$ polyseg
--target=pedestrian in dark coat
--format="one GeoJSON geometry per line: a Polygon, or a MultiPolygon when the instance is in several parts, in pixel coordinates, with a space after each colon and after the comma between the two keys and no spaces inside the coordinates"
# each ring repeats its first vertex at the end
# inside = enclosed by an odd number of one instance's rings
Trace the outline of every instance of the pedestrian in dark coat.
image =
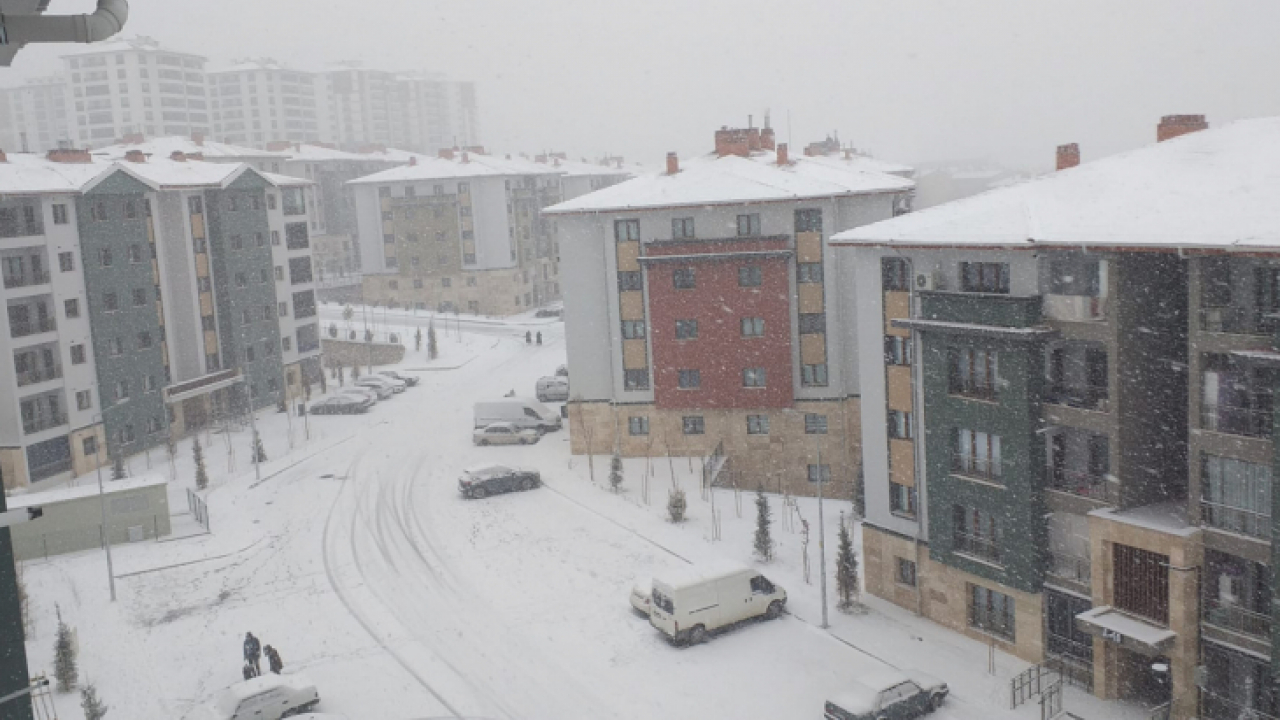
{"type": "Polygon", "coordinates": [[[542,345],[542,333],[539,331],[536,335],[536,344],[538,345],[542,345]]]}
{"type": "Polygon", "coordinates": [[[251,632],[247,632],[244,641],[244,657],[247,663],[252,665],[256,674],[261,675],[260,665],[261,649],[261,643],[251,632]]]}
{"type": "Polygon", "coordinates": [[[527,344],[531,344],[532,340],[532,336],[530,331],[526,331],[525,337],[526,343],[527,344]]]}
{"type": "Polygon", "coordinates": [[[279,674],[283,667],[283,663],[277,650],[270,645],[266,645],[264,649],[264,653],[268,660],[270,673],[279,674]]]}

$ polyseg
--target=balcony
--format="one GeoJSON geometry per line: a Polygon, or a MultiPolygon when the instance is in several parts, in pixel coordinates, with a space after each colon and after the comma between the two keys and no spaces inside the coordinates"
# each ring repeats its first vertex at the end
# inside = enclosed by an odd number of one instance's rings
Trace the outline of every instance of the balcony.
{"type": "Polygon", "coordinates": [[[1045,317],[1056,320],[1074,322],[1098,322],[1107,320],[1107,298],[1098,296],[1080,295],[1058,295],[1048,294],[1043,297],[1043,313],[1045,317]]]}
{"type": "Polygon", "coordinates": [[[65,414],[58,412],[37,415],[33,417],[23,417],[23,428],[24,434],[34,434],[45,430],[67,424],[67,418],[65,414]]]}
{"type": "Polygon", "coordinates": [[[1252,407],[1248,407],[1203,403],[1201,410],[1201,429],[1221,433],[1266,439],[1271,439],[1272,435],[1274,414],[1271,395],[1254,395],[1252,407]]]}
{"type": "Polygon", "coordinates": [[[1107,502],[1109,493],[1105,474],[1083,471],[1076,471],[1050,468],[1047,474],[1049,479],[1049,487],[1054,490],[1085,498],[1107,502]]]}
{"type": "Polygon", "coordinates": [[[62,367],[58,364],[51,367],[35,368],[16,373],[17,381],[17,386],[22,387],[48,381],[58,379],[63,377],[62,367]]]}
{"type": "Polygon", "coordinates": [[[1234,603],[1227,603],[1215,597],[1207,597],[1202,600],[1203,618],[1204,623],[1225,630],[1262,639],[1270,640],[1272,620],[1269,615],[1246,609],[1234,603]]]}
{"type": "Polygon", "coordinates": [[[1051,404],[1102,412],[1107,412],[1109,408],[1109,388],[1105,386],[1082,385],[1054,385],[1048,389],[1044,402],[1051,404]]]}
{"type": "Polygon", "coordinates": [[[1064,554],[1062,553],[1050,552],[1050,561],[1049,574],[1069,581],[1088,586],[1091,582],[1091,563],[1090,558],[1064,554]]]}
{"type": "Polygon", "coordinates": [[[995,385],[989,382],[977,382],[968,378],[954,378],[950,384],[949,389],[950,394],[967,398],[995,402],[997,398],[995,385]]]}
{"type": "Polygon", "coordinates": [[[953,548],[955,552],[966,554],[984,560],[996,563],[1001,563],[1001,549],[997,540],[989,537],[965,533],[957,530],[953,534],[953,548]]]}
{"type": "Polygon", "coordinates": [[[1201,500],[1200,505],[1201,509],[1202,525],[1265,540],[1271,539],[1271,519],[1269,515],[1201,500]]]}
{"type": "Polygon", "coordinates": [[[920,319],[927,320],[999,327],[1022,328],[1033,327],[1040,324],[1042,299],[1038,296],[1016,296],[997,294],[963,293],[932,291],[919,293],[921,308],[920,319]]]}
{"type": "Polygon", "coordinates": [[[11,323],[11,337],[16,338],[25,337],[35,334],[54,331],[56,328],[56,324],[52,318],[48,317],[32,321],[11,323]]]}
{"type": "Polygon", "coordinates": [[[1258,309],[1253,307],[1224,306],[1200,308],[1200,330],[1210,333],[1254,335],[1267,335],[1274,331],[1275,324],[1266,320],[1258,309]]]}
{"type": "Polygon", "coordinates": [[[4,276],[4,288],[9,289],[39,285],[46,284],[50,281],[50,275],[48,271],[4,276]]]}
{"type": "Polygon", "coordinates": [[[951,471],[953,474],[995,482],[1000,482],[1002,471],[1002,461],[957,453],[952,455],[951,471]]]}

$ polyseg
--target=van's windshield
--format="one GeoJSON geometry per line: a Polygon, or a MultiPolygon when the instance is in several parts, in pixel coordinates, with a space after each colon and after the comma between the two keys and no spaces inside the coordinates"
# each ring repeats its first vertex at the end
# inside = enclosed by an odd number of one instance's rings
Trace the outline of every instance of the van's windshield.
{"type": "Polygon", "coordinates": [[[674,606],[672,600],[656,590],[652,594],[652,601],[654,606],[670,614],[674,612],[674,606]]]}

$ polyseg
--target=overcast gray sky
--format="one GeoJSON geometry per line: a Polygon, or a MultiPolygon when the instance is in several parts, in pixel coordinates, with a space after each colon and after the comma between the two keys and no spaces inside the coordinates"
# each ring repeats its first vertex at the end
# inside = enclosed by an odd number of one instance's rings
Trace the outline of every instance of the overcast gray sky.
{"type": "MultiPolygon", "coordinates": [[[[1086,161],[1151,142],[1161,114],[1204,113],[1215,126],[1243,117],[1279,114],[1280,2],[1273,0],[801,0],[307,0],[133,0],[126,35],[145,34],[173,47],[207,55],[214,64],[242,56],[268,56],[302,67],[320,68],[328,61],[359,59],[368,67],[435,70],[479,83],[483,142],[494,151],[562,150],[593,157],[608,151],[658,166],[668,149],[685,156],[710,150],[713,129],[771,109],[780,136],[798,146],[838,128],[842,139],[886,159],[910,162],[981,157],[1033,169],[1051,164],[1056,144],[1079,141],[1086,161]]],[[[24,75],[56,69],[58,48],[24,49],[1,82],[15,85],[24,75]]],[[[54,0],[48,12],[81,12],[94,6],[92,0],[54,0]]]]}

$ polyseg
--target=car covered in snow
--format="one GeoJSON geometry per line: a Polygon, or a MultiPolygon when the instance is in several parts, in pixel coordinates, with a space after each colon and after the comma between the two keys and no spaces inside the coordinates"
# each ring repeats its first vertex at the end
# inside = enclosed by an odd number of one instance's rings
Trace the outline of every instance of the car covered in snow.
{"type": "Polygon", "coordinates": [[[345,395],[359,398],[363,400],[367,400],[372,404],[376,404],[380,398],[379,394],[375,390],[364,387],[349,387],[338,390],[338,395],[345,395]]]}
{"type": "MultiPolygon", "coordinates": [[[[380,399],[386,399],[391,397],[397,390],[390,380],[386,378],[371,376],[363,376],[352,383],[354,386],[367,389],[376,393],[380,399]]],[[[404,388],[402,382],[398,391],[403,392],[404,388]]]]}
{"type": "Polygon", "coordinates": [[[312,415],[342,414],[354,414],[367,412],[373,404],[373,400],[352,395],[339,394],[334,396],[322,399],[312,403],[308,411],[312,415]]]}
{"type": "Polygon", "coordinates": [[[650,613],[652,589],[652,578],[639,579],[632,587],[629,597],[630,603],[634,609],[647,617],[650,613]]]}
{"type": "Polygon", "coordinates": [[[563,364],[558,366],[555,372],[555,375],[564,377],[568,378],[569,374],[567,365],[563,364]]]}
{"type": "Polygon", "coordinates": [[[568,401],[570,394],[569,383],[567,377],[557,375],[544,377],[537,380],[535,387],[535,394],[538,401],[547,402],[568,401]]]}
{"type": "Polygon", "coordinates": [[[473,431],[473,441],[476,445],[527,444],[537,443],[541,437],[541,433],[536,430],[525,428],[519,428],[508,422],[499,422],[473,431]]]}
{"type": "Polygon", "coordinates": [[[408,387],[412,387],[418,385],[420,381],[420,378],[400,374],[396,371],[388,370],[380,370],[377,374],[391,379],[401,381],[408,387]]]}
{"type": "Polygon", "coordinates": [[[909,720],[920,717],[939,708],[949,692],[948,685],[937,678],[916,670],[895,671],[889,670],[861,677],[825,703],[824,720],[909,720]]]}
{"type": "Polygon", "coordinates": [[[474,499],[483,498],[490,495],[520,490],[531,490],[541,485],[540,475],[536,470],[518,469],[500,465],[490,465],[464,471],[459,480],[460,493],[465,497],[474,499]]]}
{"type": "Polygon", "coordinates": [[[204,719],[209,720],[238,720],[251,717],[255,720],[275,720],[308,712],[319,705],[320,699],[315,685],[303,674],[294,673],[286,675],[268,674],[237,683],[224,690],[205,708],[204,719]]]}

